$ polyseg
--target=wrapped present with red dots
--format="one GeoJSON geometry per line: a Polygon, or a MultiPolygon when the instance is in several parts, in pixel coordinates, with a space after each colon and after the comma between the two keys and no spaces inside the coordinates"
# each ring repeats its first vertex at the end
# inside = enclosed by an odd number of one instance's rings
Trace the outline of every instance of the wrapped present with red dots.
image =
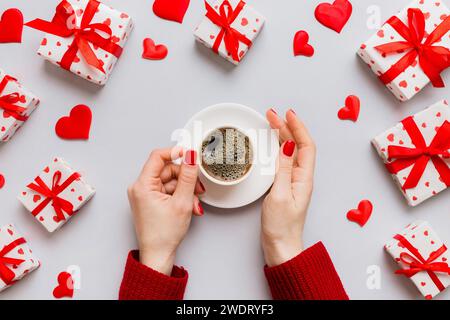
{"type": "Polygon", "coordinates": [[[32,251],[29,247],[27,241],[17,230],[14,225],[8,225],[0,226],[0,252],[0,291],[2,291],[20,280],[28,274],[40,267],[40,261],[34,256],[32,251]]]}
{"type": "Polygon", "coordinates": [[[19,83],[17,79],[7,74],[2,70],[0,68],[0,142],[5,142],[10,140],[17,131],[28,119],[32,112],[36,109],[39,104],[39,99],[19,83]]]}
{"type": "Polygon", "coordinates": [[[36,19],[27,23],[26,26],[42,31],[46,33],[38,50],[38,54],[51,62],[84,78],[94,83],[101,85],[105,84],[123,51],[124,47],[133,28],[132,20],[128,14],[112,8],[95,0],[64,0],[57,6],[55,15],[51,21],[36,19]]]}
{"type": "Polygon", "coordinates": [[[367,41],[363,43],[357,53],[379,78],[384,85],[401,101],[409,100],[431,82],[434,87],[441,88],[445,86],[444,82],[441,76],[442,72],[450,66],[450,10],[442,0],[414,0],[408,6],[392,17],[367,41]]]}
{"type": "Polygon", "coordinates": [[[53,232],[59,229],[89,201],[95,194],[95,189],[86,182],[84,176],[80,173],[71,168],[69,164],[60,158],[55,158],[48,166],[44,168],[40,175],[35,178],[18,196],[18,198],[26,208],[49,232],[53,232]]]}
{"type": "Polygon", "coordinates": [[[387,169],[392,175],[405,196],[410,206],[415,206],[450,187],[450,108],[447,101],[443,100],[420,112],[405,119],[394,127],[374,138],[372,142],[384,162],[387,169]]]}
{"type": "Polygon", "coordinates": [[[206,15],[194,33],[196,39],[207,47],[227,60],[236,65],[240,63],[241,59],[245,56],[262,29],[265,22],[265,17],[263,16],[252,7],[241,0],[220,0],[211,5],[205,1],[206,11],[206,15]]]}
{"type": "Polygon", "coordinates": [[[427,299],[431,299],[447,288],[450,284],[450,268],[449,264],[450,254],[446,246],[427,221],[417,221],[407,226],[401,233],[395,235],[392,240],[385,245],[386,250],[400,266],[400,269],[395,272],[396,274],[410,278],[422,294],[427,299]]]}

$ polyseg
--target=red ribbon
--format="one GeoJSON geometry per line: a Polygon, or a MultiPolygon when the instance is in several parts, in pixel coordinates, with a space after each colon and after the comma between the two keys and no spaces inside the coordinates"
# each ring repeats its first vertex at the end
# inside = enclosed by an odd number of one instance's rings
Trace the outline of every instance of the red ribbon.
{"type": "Polygon", "coordinates": [[[205,0],[206,11],[207,9],[206,17],[215,24],[222,28],[217,36],[212,49],[217,54],[222,41],[224,41],[227,50],[234,60],[238,62],[240,61],[238,50],[240,41],[250,48],[252,45],[252,41],[235,29],[231,27],[231,25],[239,15],[242,10],[245,6],[245,2],[241,0],[234,10],[233,10],[232,6],[228,0],[224,0],[217,13],[205,0]]]}
{"type": "Polygon", "coordinates": [[[410,268],[406,269],[401,269],[396,271],[395,273],[404,275],[410,278],[420,272],[427,272],[430,277],[440,291],[446,290],[444,286],[436,274],[437,272],[450,274],[450,268],[448,264],[444,262],[434,262],[447,251],[447,247],[444,245],[437,250],[431,253],[427,260],[425,259],[415,247],[404,237],[400,235],[396,235],[394,239],[398,240],[411,254],[405,252],[400,254],[400,260],[410,268]]]}
{"type": "Polygon", "coordinates": [[[11,285],[15,277],[15,273],[7,265],[13,265],[17,266],[24,262],[25,260],[7,257],[5,256],[18,246],[19,246],[27,242],[24,238],[19,238],[4,247],[0,252],[0,279],[7,285],[11,285]]]}
{"type": "MultiPolygon", "coordinates": [[[[14,105],[20,101],[20,95],[17,91],[8,95],[0,96],[0,109],[3,109],[5,114],[14,118],[20,121],[25,121],[29,118],[23,114],[26,110],[26,108],[14,105]]],[[[17,81],[16,79],[6,75],[0,83],[0,93],[5,89],[8,82],[11,81],[17,81]]]]}
{"type": "Polygon", "coordinates": [[[399,146],[388,146],[388,154],[389,160],[396,159],[392,162],[385,165],[392,174],[396,174],[402,170],[411,166],[413,167],[402,188],[405,190],[415,188],[418,184],[430,160],[432,161],[442,180],[449,188],[450,184],[450,169],[443,158],[450,158],[449,148],[450,150],[450,122],[446,121],[438,130],[431,144],[427,146],[423,136],[413,118],[409,117],[402,121],[404,127],[416,148],[411,148],[399,146]]]}
{"type": "Polygon", "coordinates": [[[37,192],[46,198],[32,211],[32,215],[36,216],[51,202],[57,217],[57,222],[66,220],[64,212],[70,216],[74,213],[73,210],[73,205],[68,201],[59,197],[59,194],[67,188],[71,184],[81,176],[78,172],[71,175],[68,179],[61,184],[62,173],[60,171],[56,171],[53,176],[53,180],[51,189],[46,185],[40,177],[36,177],[33,183],[29,184],[27,187],[37,192]]]}
{"type": "Polygon", "coordinates": [[[442,38],[450,29],[450,16],[446,17],[442,23],[425,39],[425,18],[423,12],[419,9],[411,7],[408,11],[408,26],[395,16],[391,17],[387,22],[407,41],[399,41],[385,44],[375,47],[382,55],[403,53],[404,51],[409,50],[404,56],[387,71],[378,78],[385,84],[390,83],[415,62],[417,57],[419,58],[419,65],[435,87],[446,87],[440,75],[442,71],[450,66],[450,50],[442,46],[434,46],[435,43],[439,42],[442,38]]]}
{"type": "Polygon", "coordinates": [[[69,27],[67,23],[70,23],[69,18],[74,18],[75,11],[69,2],[64,0],[57,7],[55,16],[51,22],[39,19],[36,19],[25,24],[26,26],[52,34],[64,38],[74,37],[72,43],[60,62],[62,68],[69,70],[76,57],[78,50],[89,65],[105,73],[101,62],[97,57],[90,45],[91,44],[104,50],[119,58],[123,49],[118,45],[112,41],[112,31],[110,27],[104,23],[98,23],[90,24],[100,4],[97,0],[89,0],[81,21],[80,27],[69,27]],[[102,37],[99,32],[106,34],[106,38],[102,37]]]}

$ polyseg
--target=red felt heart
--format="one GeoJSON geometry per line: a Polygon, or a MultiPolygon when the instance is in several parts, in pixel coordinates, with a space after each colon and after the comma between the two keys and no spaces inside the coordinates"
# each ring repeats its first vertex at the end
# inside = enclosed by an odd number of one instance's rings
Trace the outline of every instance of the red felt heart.
{"type": "Polygon", "coordinates": [[[347,97],[345,102],[345,106],[339,110],[338,115],[339,119],[344,120],[350,120],[356,122],[358,119],[360,111],[360,100],[357,96],[351,95],[347,97]]]}
{"type": "Polygon", "coordinates": [[[314,54],[314,48],[308,43],[309,41],[309,34],[305,31],[301,30],[296,33],[294,37],[294,54],[295,56],[302,55],[309,57],[313,56],[314,54]]]}
{"type": "Polygon", "coordinates": [[[73,108],[70,113],[70,116],[59,119],[55,127],[56,134],[61,138],[70,140],[81,139],[85,140],[89,139],[89,136],[92,118],[92,113],[89,107],[84,105],[78,105],[73,108]]]}
{"type": "Polygon", "coordinates": [[[72,298],[74,293],[74,289],[73,280],[71,274],[67,272],[61,272],[58,276],[58,286],[55,287],[53,291],[53,296],[57,299],[59,299],[65,297],[72,298]]]}
{"type": "Polygon", "coordinates": [[[347,0],[336,0],[332,4],[326,3],[322,3],[317,6],[315,12],[315,16],[318,21],[325,26],[339,33],[341,32],[343,28],[346,24],[351,16],[352,12],[352,4],[347,0]]]}
{"type": "Polygon", "coordinates": [[[21,43],[22,39],[23,23],[23,17],[22,12],[18,9],[7,9],[3,14],[1,18],[0,25],[0,43],[21,43]]]}
{"type": "Polygon", "coordinates": [[[142,56],[145,59],[156,60],[160,60],[164,59],[167,55],[168,54],[168,50],[166,46],[161,44],[157,45],[155,45],[154,41],[149,38],[145,38],[143,42],[143,48],[144,48],[142,56]]]}
{"type": "Polygon", "coordinates": [[[153,7],[153,12],[160,18],[177,22],[182,23],[186,12],[189,6],[190,0],[155,0],[153,7]]]}
{"type": "Polygon", "coordinates": [[[366,224],[371,216],[373,210],[373,206],[371,202],[368,200],[364,200],[359,203],[358,208],[359,209],[355,209],[351,210],[347,213],[347,219],[350,221],[357,223],[362,227],[366,224]]]}

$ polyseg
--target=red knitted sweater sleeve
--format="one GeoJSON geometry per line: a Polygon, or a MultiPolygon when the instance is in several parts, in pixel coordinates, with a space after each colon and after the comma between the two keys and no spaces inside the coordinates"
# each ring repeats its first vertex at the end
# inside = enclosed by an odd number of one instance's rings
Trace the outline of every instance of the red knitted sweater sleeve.
{"type": "Polygon", "coordinates": [[[265,273],[273,298],[277,300],[348,300],[348,297],[327,251],[323,244],[320,242],[304,251],[296,257],[282,265],[270,268],[265,266],[265,273]]]}
{"type": "Polygon", "coordinates": [[[119,293],[119,300],[182,300],[183,298],[188,279],[188,273],[184,269],[175,266],[170,277],[154,270],[144,265],[139,262],[139,251],[131,251],[128,256],[123,278],[119,293]]]}

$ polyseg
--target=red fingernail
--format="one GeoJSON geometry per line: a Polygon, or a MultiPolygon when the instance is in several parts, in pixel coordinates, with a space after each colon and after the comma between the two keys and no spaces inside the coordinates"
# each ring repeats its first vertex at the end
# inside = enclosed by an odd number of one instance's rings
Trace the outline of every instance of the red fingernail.
{"type": "Polygon", "coordinates": [[[296,115],[296,113],[291,107],[290,111],[295,115],[296,115]]]}
{"type": "Polygon", "coordinates": [[[204,215],[204,210],[200,202],[198,205],[199,214],[202,216],[204,215]]]}
{"type": "Polygon", "coordinates": [[[185,163],[192,166],[196,165],[196,161],[197,155],[196,151],[192,150],[188,150],[185,155],[185,163]]]}
{"type": "Polygon", "coordinates": [[[277,115],[277,113],[275,109],[271,108],[270,111],[277,115]]]}
{"type": "Polygon", "coordinates": [[[293,155],[296,145],[294,141],[288,140],[285,144],[283,148],[283,152],[285,156],[291,157],[293,155]]]}
{"type": "Polygon", "coordinates": [[[199,180],[199,184],[203,192],[207,190],[206,189],[202,182],[199,180]]]}

